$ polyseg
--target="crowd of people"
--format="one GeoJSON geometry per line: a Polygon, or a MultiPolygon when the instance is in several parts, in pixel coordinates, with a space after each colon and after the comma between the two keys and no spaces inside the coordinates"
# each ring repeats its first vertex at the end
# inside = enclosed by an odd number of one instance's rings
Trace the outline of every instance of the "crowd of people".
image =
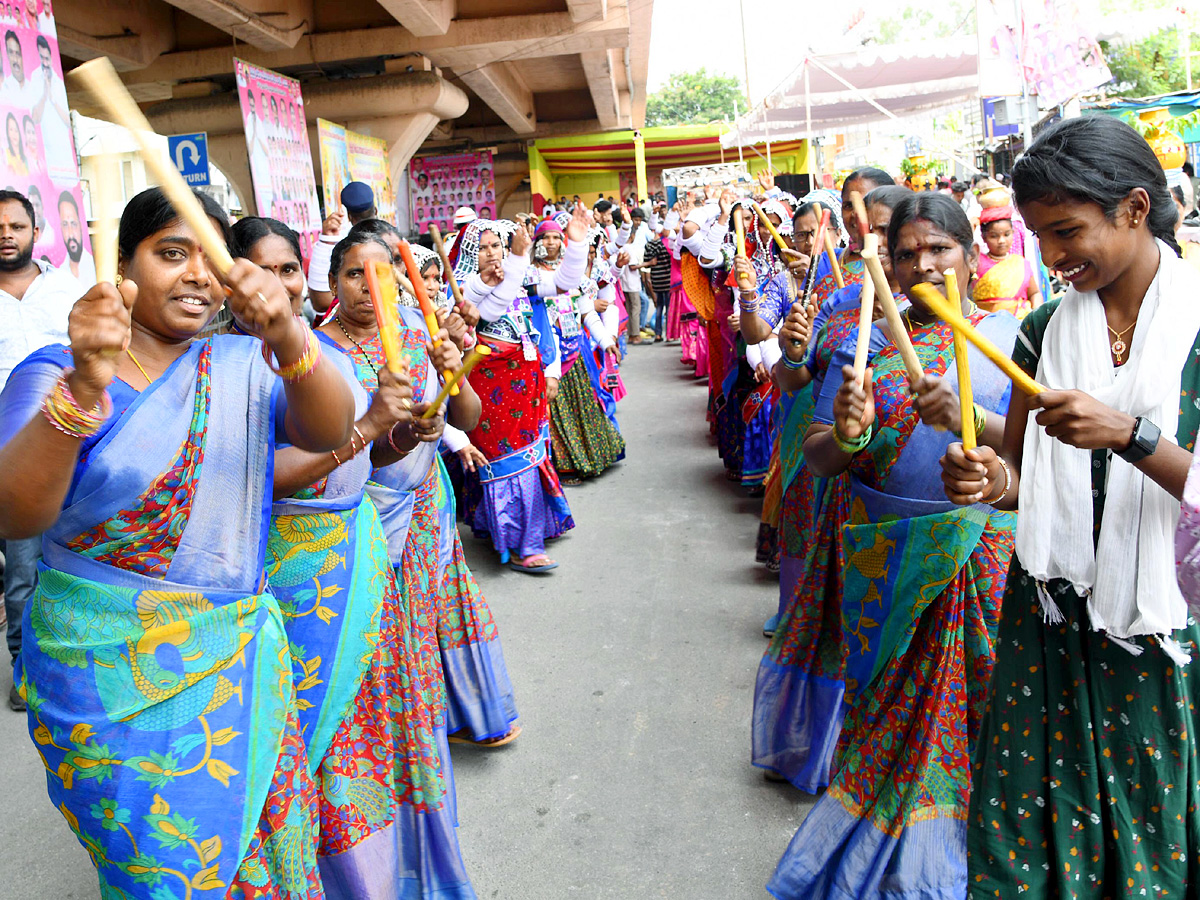
{"type": "Polygon", "coordinates": [[[1016,163],[1009,188],[992,179],[915,192],[876,168],[857,169],[840,186],[796,198],[764,178],[750,197],[716,189],[695,200],[678,230],[683,362],[708,380],[707,422],[729,479],[764,498],[757,554],[780,578],[778,611],[763,626],[770,643],[758,667],[750,756],[766,777],[816,797],[767,886],[777,899],[1200,896],[1200,787],[1190,662],[1198,636],[1187,602],[1200,609],[1200,465],[1192,465],[1197,428],[1196,361],[1200,356],[1200,279],[1174,242],[1179,216],[1152,148],[1127,125],[1106,117],[1086,117],[1048,128],[1016,163]],[[925,299],[929,289],[962,303],[958,318],[1025,372],[1022,386],[975,348],[959,369],[953,324],[925,299]],[[1053,293],[1038,256],[1066,288],[1053,293]],[[819,233],[824,219],[837,246],[826,251],[819,233]],[[962,373],[969,372],[970,408],[960,401],[962,373]],[[968,408],[977,447],[962,437],[968,408]],[[867,273],[876,244],[882,279],[867,273]],[[744,250],[733,225],[743,216],[744,250]]]}
{"type": "Polygon", "coordinates": [[[119,220],[117,277],[89,287],[33,258],[37,216],[24,194],[0,191],[0,297],[11,325],[0,339],[0,457],[12,466],[0,503],[9,645],[15,666],[9,706],[26,712],[52,801],[93,859],[104,897],[167,897],[219,889],[228,897],[474,898],[459,846],[449,743],[501,748],[522,732],[495,620],[465,558],[457,527],[460,514],[514,571],[538,576],[557,568],[546,544],[576,525],[562,486],[599,476],[625,455],[617,419],[624,326],[621,278],[633,227],[580,206],[530,227],[463,215],[446,256],[412,243],[416,273],[404,264],[405,244],[396,226],[377,217],[368,187],[351,183],[306,268],[297,234],[275,218],[246,217],[235,222],[206,194],[195,195],[235,261],[223,275],[197,235],[157,187],[132,197],[119,220]],[[369,274],[380,267],[398,272],[398,349],[389,361],[369,274]],[[436,401],[442,381],[478,349],[481,362],[445,402],[436,401]],[[418,281],[435,305],[433,331],[416,298],[418,281]]]}
{"type": "Polygon", "coordinates": [[[876,167],[852,171],[839,187],[792,197],[763,172],[753,190],[719,185],[633,209],[609,200],[500,221],[459,210],[444,248],[408,245],[359,184],[348,185],[306,268],[297,234],[273,218],[230,219],[208,195],[195,195],[235,261],[224,271],[159,188],[132,197],[119,220],[117,278],[88,287],[33,258],[38,218],[24,194],[0,191],[0,298],[11,326],[0,340],[0,518],[15,709],[24,709],[53,802],[92,859],[105,897],[174,897],[215,890],[230,898],[474,898],[459,846],[450,742],[500,748],[522,732],[496,624],[462,551],[459,517],[514,571],[539,577],[557,568],[547,545],[575,525],[564,486],[599,476],[623,458],[621,361],[630,344],[678,340],[682,362],[708,383],[707,422],[729,482],[763,500],[756,556],[780,578],[754,694],[750,757],[768,778],[817,796],[766,887],[778,899],[1200,896],[1200,759],[1189,675],[1198,634],[1187,603],[1200,604],[1200,464],[1192,463],[1200,410],[1200,274],[1178,258],[1177,211],[1153,151],[1128,125],[1101,115],[1053,125],[1016,162],[1010,188],[980,179],[972,192],[910,190],[876,167]],[[400,274],[395,346],[378,319],[378,270],[400,274]],[[438,388],[470,354],[479,364],[444,402],[438,388]],[[999,355],[957,345],[965,328],[999,355]],[[1052,293],[1039,259],[1068,286],[1052,293]],[[433,327],[416,295],[429,293],[433,327]]]}

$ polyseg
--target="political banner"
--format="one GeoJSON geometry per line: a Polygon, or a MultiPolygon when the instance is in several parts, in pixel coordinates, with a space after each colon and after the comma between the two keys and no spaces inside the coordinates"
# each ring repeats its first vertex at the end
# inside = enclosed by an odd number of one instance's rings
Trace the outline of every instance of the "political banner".
{"type": "Polygon", "coordinates": [[[413,227],[419,232],[427,232],[429,223],[436,223],[442,231],[451,230],[456,209],[469,206],[480,218],[495,219],[496,213],[494,170],[491,150],[442,156],[415,157],[408,166],[408,188],[413,227]]]}
{"type": "Polygon", "coordinates": [[[1093,89],[1110,81],[1112,76],[1093,32],[1085,24],[1085,16],[1076,0],[1017,0],[1016,6],[1006,0],[977,0],[980,93],[985,97],[1020,96],[1024,84],[1028,92],[1037,95],[1040,107],[1046,109],[1067,101],[1080,92],[1093,89]]]}
{"type": "Polygon", "coordinates": [[[0,96],[0,113],[5,123],[4,153],[0,159],[0,186],[27,196],[33,206],[38,232],[33,249],[34,258],[71,272],[85,288],[95,284],[96,272],[90,242],[54,20],[48,3],[0,3],[0,27],[5,35],[0,96]]]}
{"type": "Polygon", "coordinates": [[[299,233],[302,251],[306,261],[320,231],[321,223],[312,158],[299,82],[275,72],[235,59],[235,74],[242,111],[255,198],[259,215],[277,218],[299,233]]]}
{"type": "Polygon", "coordinates": [[[340,190],[352,179],[349,174],[350,168],[345,126],[318,117],[317,122],[319,153],[322,177],[322,189],[325,214],[329,215],[338,210],[340,205],[340,190]]]}
{"type": "Polygon", "coordinates": [[[396,209],[395,194],[391,180],[388,159],[388,146],[385,140],[346,130],[346,139],[351,179],[366,183],[372,190],[379,217],[396,225],[396,209]]]}

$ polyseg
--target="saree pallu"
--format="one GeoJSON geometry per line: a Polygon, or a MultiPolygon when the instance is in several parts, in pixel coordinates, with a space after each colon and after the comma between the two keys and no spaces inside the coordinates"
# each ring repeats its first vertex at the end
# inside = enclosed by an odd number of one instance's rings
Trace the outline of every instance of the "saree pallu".
{"type": "MultiPolygon", "coordinates": [[[[384,590],[376,652],[383,665],[379,678],[364,678],[354,713],[334,737],[334,749],[347,740],[352,752],[336,757],[341,761],[367,750],[382,736],[390,739],[392,786],[395,796],[395,827],[378,827],[349,852],[322,859],[322,871],[333,897],[359,898],[382,884],[395,884],[400,897],[471,900],[475,895],[466,873],[457,836],[454,786],[444,722],[443,681],[436,639],[437,599],[433,585],[438,567],[445,564],[436,551],[413,556],[414,531],[429,527],[428,503],[417,514],[416,493],[440,459],[437,442],[422,442],[401,461],[371,472],[365,489],[378,511],[390,570],[384,590]],[[381,703],[388,726],[386,736],[379,733],[381,703]]],[[[401,307],[400,348],[412,378],[414,398],[430,401],[438,387],[424,346],[428,335],[419,311],[401,307]]],[[[360,385],[371,395],[377,388],[376,371],[386,362],[377,336],[360,351],[348,354],[360,385]]],[[[324,793],[327,804],[346,803],[354,792],[354,782],[333,777],[324,793]]],[[[348,774],[348,768],[329,768],[332,776],[348,774]]],[[[389,755],[388,749],[374,749],[377,756],[389,755]]],[[[364,780],[357,785],[370,791],[372,786],[364,780]]]]}
{"type": "MultiPolygon", "coordinates": [[[[876,434],[869,447],[851,463],[850,521],[842,531],[844,559],[842,617],[848,643],[859,640],[869,653],[847,669],[846,681],[857,680],[860,690],[847,711],[837,749],[833,781],[794,836],[767,888],[775,897],[921,897],[959,900],[966,892],[965,818],[970,794],[969,759],[978,731],[992,663],[999,606],[1013,543],[1014,515],[978,505],[961,509],[944,500],[937,461],[955,437],[918,423],[900,356],[890,345],[875,357],[876,434]]],[[[925,371],[946,378],[956,390],[950,328],[939,323],[912,337],[925,371]]],[[[976,401],[992,411],[1006,406],[1010,384],[981,357],[971,360],[976,401]]],[[[974,313],[971,321],[1003,348],[1011,346],[1016,330],[1015,318],[974,313]]]]}
{"type": "MultiPolygon", "coordinates": [[[[84,447],[63,511],[46,533],[38,588],[25,609],[23,663],[30,732],[46,767],[48,793],[96,865],[104,896],[184,896],[196,891],[290,899],[323,897],[316,861],[315,797],[296,717],[287,638],[276,599],[260,587],[269,505],[278,380],[265,366],[253,339],[223,336],[195,343],[140,395],[118,381],[111,388],[116,412],[84,447]]],[[[12,374],[0,403],[0,420],[7,435],[26,423],[69,359],[69,350],[58,345],[36,353],[12,374]]]]}
{"type": "Polygon", "coordinates": [[[484,340],[494,351],[479,364],[472,375],[473,385],[482,402],[481,420],[468,437],[489,460],[479,473],[484,495],[472,522],[475,533],[489,536],[504,563],[513,552],[522,558],[544,552],[546,542],[575,526],[555,469],[549,458],[549,435],[544,376],[539,359],[525,360],[521,344],[484,340]]]}
{"type": "Polygon", "coordinates": [[[777,406],[778,392],[769,382],[765,385],[756,382],[743,402],[741,412],[744,428],[742,454],[742,487],[757,488],[764,484],[772,457],[772,417],[777,406]]]}
{"type": "Polygon", "coordinates": [[[595,360],[590,347],[580,348],[588,339],[583,335],[563,339],[564,353],[569,346],[582,352],[572,354],[576,360],[568,367],[564,367],[557,395],[550,405],[549,428],[553,465],[559,476],[596,477],[624,457],[625,441],[606,415],[594,386],[589,378],[587,364],[578,364],[578,357],[595,360]]]}
{"type": "Polygon", "coordinates": [[[682,293],[682,280],[681,261],[672,254],[671,259],[670,288],[670,295],[665,333],[665,340],[675,340],[681,338],[681,319],[682,311],[679,298],[682,293]]]}
{"type": "MultiPolygon", "coordinates": [[[[439,457],[430,476],[416,490],[416,506],[421,522],[436,523],[437,570],[434,574],[436,589],[436,640],[445,686],[444,725],[448,734],[463,732],[474,741],[506,736],[517,717],[513,687],[507,671],[498,630],[488,605],[466,562],[454,514],[449,476],[439,457]],[[437,517],[424,515],[425,505],[434,505],[438,511],[437,517]]],[[[419,540],[426,546],[423,534],[419,540]]]]}
{"type": "Polygon", "coordinates": [[[605,416],[613,428],[619,433],[619,427],[616,415],[620,383],[619,369],[601,346],[589,340],[587,350],[581,355],[589,380],[605,416]],[[607,379],[611,376],[615,376],[616,387],[609,389],[607,379]]]}
{"type": "Polygon", "coordinates": [[[1028,290],[1033,277],[1032,269],[1026,258],[1013,253],[996,263],[985,252],[980,258],[978,278],[972,288],[972,296],[979,306],[990,311],[1008,311],[1021,320],[1032,308],[1028,300],[1028,290]]]}

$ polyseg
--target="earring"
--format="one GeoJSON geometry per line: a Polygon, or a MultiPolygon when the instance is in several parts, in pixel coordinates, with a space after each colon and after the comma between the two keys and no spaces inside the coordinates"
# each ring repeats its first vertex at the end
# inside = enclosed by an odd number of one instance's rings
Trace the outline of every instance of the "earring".
{"type": "Polygon", "coordinates": [[[115,278],[115,285],[118,286],[123,282],[123,275],[117,274],[115,278]]]}

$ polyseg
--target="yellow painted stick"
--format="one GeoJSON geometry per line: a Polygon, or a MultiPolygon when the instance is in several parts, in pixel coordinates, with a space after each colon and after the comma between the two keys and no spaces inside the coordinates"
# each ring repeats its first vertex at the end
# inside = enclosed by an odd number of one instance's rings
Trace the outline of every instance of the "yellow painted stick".
{"type": "MultiPolygon", "coordinates": [[[[965,450],[973,449],[978,445],[974,424],[973,399],[967,342],[959,327],[953,325],[953,335],[959,390],[961,429],[962,443],[965,450]]],[[[956,273],[952,268],[944,273],[948,303],[953,307],[961,310],[961,302],[956,273]]]]}
{"type": "Polygon", "coordinates": [[[757,202],[751,201],[752,207],[759,219],[764,225],[781,251],[785,251],[790,249],[784,239],[757,202]]]}
{"type": "Polygon", "coordinates": [[[220,276],[226,276],[233,265],[233,260],[224,241],[180,173],[148,138],[154,131],[124,85],[107,57],[100,57],[84,63],[71,72],[71,76],[86,88],[114,122],[129,130],[138,144],[145,164],[180,217],[195,232],[203,250],[220,276]]]}
{"type": "Polygon", "coordinates": [[[457,393],[459,384],[468,376],[473,368],[486,356],[491,354],[491,348],[483,344],[477,344],[469,353],[462,366],[447,379],[428,410],[421,417],[425,419],[432,418],[443,403],[452,392],[457,393]]]}
{"type": "Polygon", "coordinates": [[[441,260],[446,281],[449,285],[456,305],[461,306],[464,298],[451,266],[441,233],[436,223],[430,222],[428,229],[436,250],[441,260]]]}
{"type": "Polygon", "coordinates": [[[956,311],[932,285],[926,284],[914,285],[909,292],[963,334],[966,339],[975,346],[1025,393],[1032,396],[1048,390],[1027,374],[1007,355],[963,318],[960,311],[956,311]]]}
{"type": "MultiPolygon", "coordinates": [[[[745,227],[742,207],[738,206],[734,211],[735,227],[735,244],[737,255],[744,257],[746,254],[745,231],[745,227]]],[[[748,291],[755,286],[749,283],[748,277],[743,276],[738,278],[739,289],[748,291]]]]}

